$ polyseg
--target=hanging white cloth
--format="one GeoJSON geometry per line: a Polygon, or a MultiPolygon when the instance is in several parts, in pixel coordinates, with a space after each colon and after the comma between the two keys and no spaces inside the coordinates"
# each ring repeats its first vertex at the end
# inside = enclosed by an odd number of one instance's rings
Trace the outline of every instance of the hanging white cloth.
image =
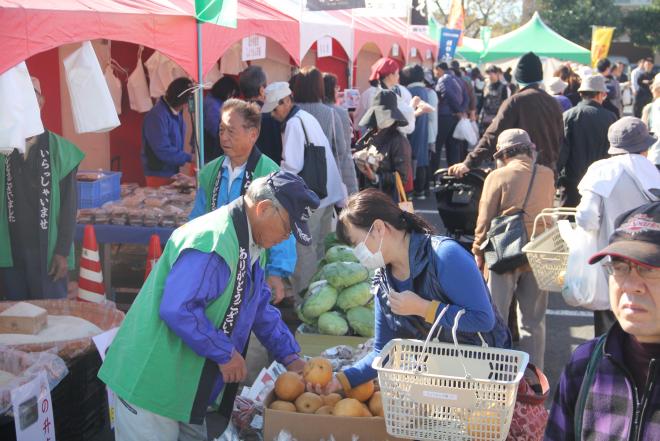
{"type": "Polygon", "coordinates": [[[120,125],[114,103],[103,74],[97,57],[91,43],[87,40],[81,47],[63,60],[68,88],[71,102],[74,126],[76,133],[107,132],[120,125]]]}
{"type": "Polygon", "coordinates": [[[122,85],[120,80],[115,76],[114,71],[112,65],[108,65],[105,70],[104,75],[106,82],[114,104],[117,115],[121,115],[122,93],[122,85]]]}
{"type": "Polygon", "coordinates": [[[41,120],[38,102],[26,64],[22,62],[0,75],[0,103],[3,103],[0,115],[0,154],[10,154],[14,149],[18,149],[22,154],[25,150],[25,140],[30,137],[38,135],[45,131],[41,120]]]}
{"type": "Polygon", "coordinates": [[[130,108],[135,111],[141,113],[148,112],[153,107],[153,103],[151,97],[141,57],[143,47],[140,47],[138,54],[138,58],[135,70],[128,76],[127,87],[130,108]]]}

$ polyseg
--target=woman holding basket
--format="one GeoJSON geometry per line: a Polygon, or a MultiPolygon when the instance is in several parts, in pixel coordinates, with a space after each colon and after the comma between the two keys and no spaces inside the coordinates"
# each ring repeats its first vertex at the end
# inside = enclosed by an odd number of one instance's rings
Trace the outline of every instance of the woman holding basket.
{"type": "Polygon", "coordinates": [[[340,213],[336,234],[342,241],[355,246],[355,254],[362,264],[376,273],[372,281],[372,291],[375,296],[375,335],[374,350],[353,366],[337,374],[324,389],[312,384],[307,387],[321,393],[330,393],[342,389],[347,393],[352,388],[377,377],[377,372],[371,366],[374,359],[389,341],[396,338],[425,339],[437,317],[447,308],[440,322],[442,330],[438,338],[444,342],[452,342],[451,329],[460,310],[465,311],[458,324],[458,342],[463,344],[482,345],[482,339],[491,347],[511,348],[511,338],[507,327],[493,306],[486,284],[471,255],[458,243],[446,237],[433,235],[433,227],[419,216],[401,210],[392,198],[374,189],[367,189],[350,197],[346,208],[340,213]]]}

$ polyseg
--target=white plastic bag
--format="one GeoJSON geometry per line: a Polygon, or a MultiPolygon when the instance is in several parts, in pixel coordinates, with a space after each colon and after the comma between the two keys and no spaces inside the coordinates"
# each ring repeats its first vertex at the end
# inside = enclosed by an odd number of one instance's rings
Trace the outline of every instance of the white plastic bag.
{"type": "Polygon", "coordinates": [[[458,123],[453,133],[453,137],[459,140],[463,140],[467,141],[469,145],[474,145],[478,142],[478,137],[473,128],[468,118],[461,118],[458,123]]]}
{"type": "Polygon", "coordinates": [[[564,226],[560,225],[560,230],[562,237],[569,245],[569,254],[562,292],[563,297],[567,304],[592,310],[610,310],[608,284],[604,269],[598,264],[592,265],[588,263],[589,258],[598,251],[598,235],[596,231],[586,231],[578,226],[570,231],[562,230],[564,226]]]}
{"type": "Polygon", "coordinates": [[[3,104],[0,113],[0,154],[10,154],[16,147],[22,154],[25,150],[25,140],[30,137],[38,135],[45,131],[41,120],[39,107],[36,96],[26,64],[22,62],[0,75],[0,100],[3,104]]]}
{"type": "Polygon", "coordinates": [[[141,59],[141,51],[139,51],[137,64],[135,70],[129,75],[127,83],[127,88],[129,99],[130,108],[135,111],[141,113],[147,112],[152,109],[153,103],[150,95],[149,88],[141,59]]]}
{"type": "Polygon", "coordinates": [[[114,104],[117,115],[121,115],[122,86],[121,82],[115,75],[112,66],[108,65],[105,70],[104,75],[107,84],[114,104]]]}
{"type": "Polygon", "coordinates": [[[76,133],[107,132],[120,125],[114,103],[96,55],[90,41],[85,41],[81,47],[63,60],[66,78],[71,102],[74,126],[76,133]]]}

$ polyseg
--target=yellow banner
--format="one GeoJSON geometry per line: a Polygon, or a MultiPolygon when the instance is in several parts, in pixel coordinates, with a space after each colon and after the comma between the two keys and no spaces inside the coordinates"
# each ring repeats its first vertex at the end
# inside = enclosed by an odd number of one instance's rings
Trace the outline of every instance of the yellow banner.
{"type": "Polygon", "coordinates": [[[607,27],[593,26],[592,31],[591,57],[592,65],[594,68],[599,59],[607,58],[613,36],[614,27],[607,27]]]}

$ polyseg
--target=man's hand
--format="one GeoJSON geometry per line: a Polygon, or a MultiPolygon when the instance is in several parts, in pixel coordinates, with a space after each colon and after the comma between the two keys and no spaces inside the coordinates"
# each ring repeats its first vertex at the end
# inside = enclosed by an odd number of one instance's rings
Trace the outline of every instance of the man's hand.
{"type": "Polygon", "coordinates": [[[67,257],[55,254],[54,254],[52,258],[51,267],[48,275],[52,276],[54,282],[67,276],[68,268],[67,257]]]}
{"type": "Polygon", "coordinates": [[[406,291],[399,293],[393,290],[390,290],[388,297],[391,309],[396,315],[407,316],[416,315],[421,317],[425,317],[430,302],[422,298],[411,291],[406,291]]]}
{"type": "Polygon", "coordinates": [[[469,119],[476,122],[477,119],[476,110],[471,110],[469,113],[469,119]]]}
{"type": "Polygon", "coordinates": [[[285,289],[284,284],[281,277],[272,275],[267,278],[267,282],[270,287],[272,295],[272,299],[271,303],[276,304],[280,303],[285,297],[285,289]]]}
{"type": "Polygon", "coordinates": [[[464,177],[470,170],[465,164],[461,163],[458,163],[453,165],[448,168],[448,174],[460,178],[464,177]]]}
{"type": "Polygon", "coordinates": [[[224,383],[237,383],[243,381],[247,375],[247,369],[245,361],[241,355],[241,354],[234,350],[230,361],[225,364],[220,364],[219,366],[223,379],[224,383]]]}
{"type": "Polygon", "coordinates": [[[318,395],[327,395],[331,393],[337,392],[343,389],[342,385],[334,374],[331,380],[324,388],[318,384],[307,383],[306,387],[308,391],[316,393],[318,395]]]}
{"type": "Polygon", "coordinates": [[[475,256],[474,256],[476,264],[479,269],[479,270],[483,272],[485,262],[484,259],[483,255],[475,254],[475,256]]]}
{"type": "Polygon", "coordinates": [[[288,371],[295,372],[302,375],[304,367],[306,363],[301,359],[299,358],[292,362],[286,367],[288,371]]]}

